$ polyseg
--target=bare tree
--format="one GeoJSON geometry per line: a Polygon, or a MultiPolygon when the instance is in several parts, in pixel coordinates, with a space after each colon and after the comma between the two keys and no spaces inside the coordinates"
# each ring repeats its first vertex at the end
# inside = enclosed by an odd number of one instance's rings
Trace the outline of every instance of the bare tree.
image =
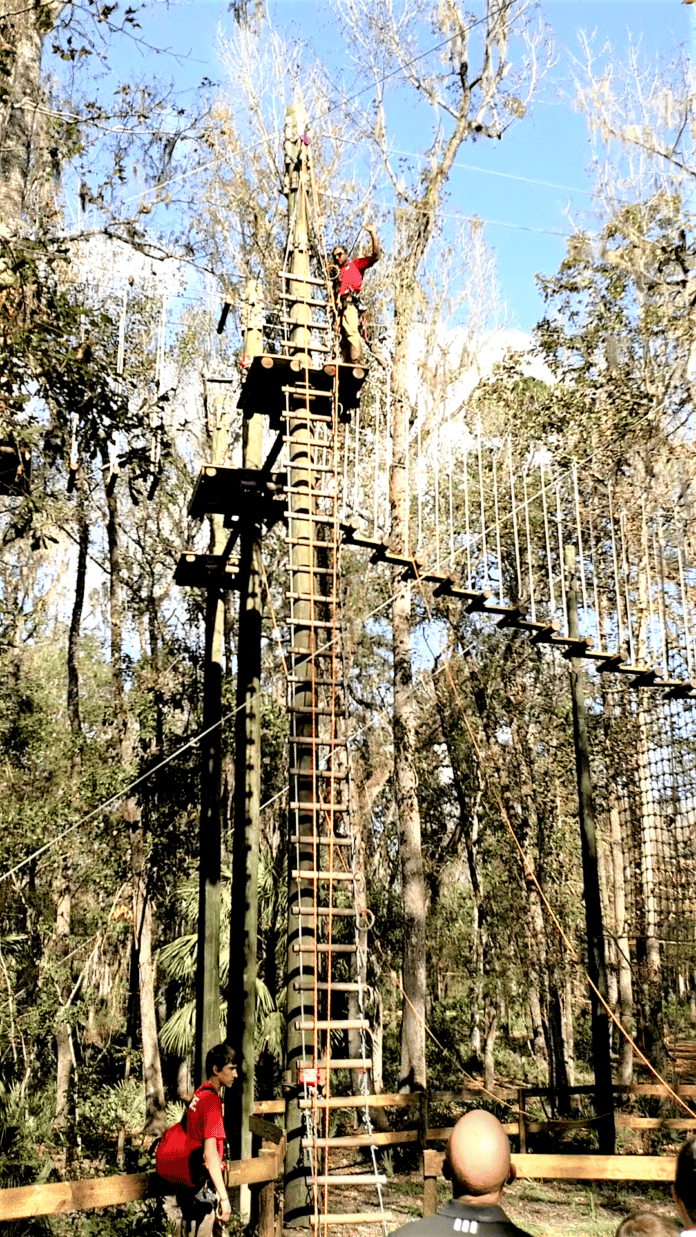
{"type": "MultiPolygon", "coordinates": [[[[410,418],[409,367],[425,295],[421,275],[428,250],[439,229],[442,197],[460,147],[467,139],[498,138],[524,114],[551,56],[547,39],[537,20],[537,0],[486,0],[483,17],[476,19],[454,0],[386,5],[378,0],[338,0],[338,12],[351,31],[351,45],[361,76],[372,83],[373,109],[355,120],[356,128],[377,149],[392,190],[394,239],[391,266],[394,331],[392,363],[392,461],[390,477],[391,541],[394,551],[410,556],[408,458],[410,418]],[[388,84],[399,84],[430,108],[433,138],[418,167],[408,178],[396,168],[389,135],[388,84]],[[423,52],[426,38],[432,47],[423,52]]],[[[411,584],[396,567],[392,579],[394,782],[397,805],[404,911],[403,1003],[400,1089],[409,1090],[426,1086],[425,1039],[426,962],[425,935],[427,902],[421,851],[421,832],[414,759],[415,725],[411,647],[411,584]]]]}

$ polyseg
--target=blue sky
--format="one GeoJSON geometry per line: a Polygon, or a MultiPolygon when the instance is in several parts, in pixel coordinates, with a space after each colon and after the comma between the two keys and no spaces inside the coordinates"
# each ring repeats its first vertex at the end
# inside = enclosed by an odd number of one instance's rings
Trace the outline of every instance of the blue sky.
{"type": "MultiPolygon", "coordinates": [[[[502,141],[469,143],[462,148],[450,182],[446,210],[452,214],[475,215],[485,221],[486,237],[496,255],[502,292],[511,312],[511,325],[529,330],[540,315],[542,304],[535,285],[535,274],[554,272],[564,255],[564,238],[574,226],[597,227],[598,216],[592,201],[591,152],[585,121],[572,107],[572,86],[568,56],[577,48],[578,30],[592,31],[599,46],[608,38],[619,56],[629,40],[640,41],[646,57],[669,58],[681,44],[689,44],[694,11],[678,0],[543,0],[543,14],[555,37],[559,59],[531,111],[502,141]]],[[[172,71],[181,90],[205,77],[221,81],[222,72],[215,58],[216,30],[232,25],[227,6],[215,0],[174,0],[169,5],[151,0],[142,22],[143,32],[153,41],[191,57],[184,63],[159,66],[164,76],[172,71]]],[[[350,82],[351,66],[341,65],[339,45],[323,0],[270,0],[269,9],[273,26],[313,42],[322,58],[329,57],[350,82]]],[[[401,150],[418,153],[410,115],[393,116],[401,150]]],[[[481,0],[471,0],[471,8],[481,9],[481,0]]]]}

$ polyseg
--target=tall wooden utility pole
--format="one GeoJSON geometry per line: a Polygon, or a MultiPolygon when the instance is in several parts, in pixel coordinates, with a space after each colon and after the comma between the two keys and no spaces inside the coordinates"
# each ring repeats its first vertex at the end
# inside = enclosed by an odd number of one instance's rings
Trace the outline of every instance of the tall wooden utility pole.
{"type": "MultiPolygon", "coordinates": [[[[246,517],[240,522],[238,587],[240,592],[237,660],[235,747],[234,833],[231,898],[227,1038],[237,1051],[238,1083],[230,1092],[227,1111],[232,1158],[250,1158],[252,1151],[252,1137],[248,1122],[253,1113],[254,1089],[258,906],[258,878],[261,742],[260,719],[261,635],[262,614],[261,575],[262,514],[260,498],[250,504],[246,517]]],[[[248,280],[243,302],[246,318],[243,350],[246,363],[263,352],[262,344],[260,290],[256,280],[248,280]]],[[[243,426],[243,469],[262,469],[262,415],[247,412],[243,426]]],[[[240,1186],[239,1212],[243,1225],[250,1223],[250,1187],[240,1186]]]]}
{"type": "MultiPolygon", "coordinates": [[[[570,678],[577,780],[589,975],[604,1001],[608,1001],[608,990],[597,856],[596,831],[593,801],[587,723],[582,681],[582,663],[580,657],[571,657],[570,662],[570,678]]],[[[612,1075],[610,1053],[609,1016],[595,993],[591,988],[591,1005],[593,1062],[595,1081],[595,1109],[600,1153],[613,1154],[615,1150],[615,1130],[612,1075]]],[[[568,632],[571,639],[579,640],[575,567],[575,553],[572,546],[566,546],[568,632]]]]}
{"type": "Polygon", "coordinates": [[[223,606],[219,588],[209,587],[206,599],[203,723],[206,733],[201,745],[201,802],[197,964],[196,969],[196,1025],[194,1067],[194,1085],[198,1086],[204,1078],[204,1064],[206,1053],[219,1040],[220,1004],[219,969],[220,922],[221,812],[221,744],[223,628],[223,606]]]}
{"type": "MultiPolygon", "coordinates": [[[[221,738],[224,613],[224,604],[220,586],[213,581],[207,591],[206,602],[203,717],[204,738],[201,745],[201,793],[198,934],[196,977],[196,1023],[194,1061],[194,1084],[198,1086],[204,1078],[205,1053],[220,1040],[220,994],[219,971],[220,928],[221,811],[222,795],[221,738]]],[[[222,463],[227,447],[227,425],[224,417],[208,426],[213,442],[212,458],[215,463],[222,463]]],[[[211,553],[220,555],[225,539],[221,515],[211,515],[211,553]]]]}
{"type": "MultiPolygon", "coordinates": [[[[290,576],[294,598],[295,637],[290,659],[293,709],[303,711],[293,714],[293,731],[290,737],[290,785],[299,807],[296,814],[290,811],[290,821],[297,824],[299,838],[314,836],[314,714],[316,695],[312,657],[314,646],[312,603],[306,599],[313,593],[313,557],[312,437],[306,413],[300,408],[288,417],[288,486],[296,495],[288,522],[288,539],[291,549],[290,576]]],[[[286,1098],[285,1225],[308,1225],[310,1172],[302,1152],[303,1119],[299,1104],[300,1095],[298,1065],[305,1051],[300,1025],[304,1012],[301,984],[315,977],[315,956],[309,945],[313,935],[309,920],[298,912],[312,910],[311,885],[292,876],[292,862],[289,869],[288,914],[286,1073],[286,1098]]],[[[302,108],[295,104],[286,112],[285,143],[286,192],[288,198],[290,273],[306,280],[310,277],[309,245],[307,226],[307,199],[301,172],[307,149],[301,140],[306,126],[302,108]]],[[[309,334],[306,324],[309,318],[305,283],[287,282],[289,317],[292,323],[290,338],[294,351],[293,367],[300,380],[307,379],[309,334]]],[[[313,848],[298,842],[298,868],[312,870],[314,859],[313,848]]]]}

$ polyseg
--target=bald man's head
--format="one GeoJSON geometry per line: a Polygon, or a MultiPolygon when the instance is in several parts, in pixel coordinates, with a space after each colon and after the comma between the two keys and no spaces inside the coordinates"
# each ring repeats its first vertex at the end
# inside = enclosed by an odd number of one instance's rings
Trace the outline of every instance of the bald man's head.
{"type": "Polygon", "coordinates": [[[494,1115],[484,1110],[475,1110],[468,1113],[457,1122],[448,1141],[445,1156],[446,1175],[452,1181],[454,1198],[466,1196],[472,1199],[485,1196],[485,1201],[491,1201],[492,1196],[499,1196],[505,1184],[514,1178],[514,1169],[511,1170],[509,1141],[500,1123],[494,1115]]]}

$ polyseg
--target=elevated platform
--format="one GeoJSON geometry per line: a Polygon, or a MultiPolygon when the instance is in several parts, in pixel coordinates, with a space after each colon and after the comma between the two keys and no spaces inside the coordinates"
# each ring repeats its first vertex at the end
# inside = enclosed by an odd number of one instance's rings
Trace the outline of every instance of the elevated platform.
{"type": "Polygon", "coordinates": [[[221,557],[213,554],[197,554],[191,551],[187,551],[181,554],[174,576],[174,582],[184,587],[206,588],[215,581],[221,589],[234,589],[238,587],[239,557],[231,556],[221,569],[221,557]]]}
{"type": "Polygon", "coordinates": [[[221,514],[228,518],[244,516],[248,518],[252,516],[269,527],[284,518],[285,508],[284,494],[285,478],[283,473],[266,473],[262,470],[237,468],[217,465],[203,465],[200,471],[189,506],[188,513],[192,519],[201,519],[210,514],[221,514]]]}
{"type": "Polygon", "coordinates": [[[299,359],[273,354],[265,354],[252,358],[237,404],[247,417],[257,414],[268,415],[271,425],[276,428],[280,428],[282,414],[286,405],[285,387],[307,383],[312,391],[331,391],[336,373],[338,373],[338,397],[342,410],[342,420],[349,420],[351,410],[359,404],[360,391],[366,376],[366,369],[361,366],[332,361],[319,366],[305,367],[299,359]]]}

